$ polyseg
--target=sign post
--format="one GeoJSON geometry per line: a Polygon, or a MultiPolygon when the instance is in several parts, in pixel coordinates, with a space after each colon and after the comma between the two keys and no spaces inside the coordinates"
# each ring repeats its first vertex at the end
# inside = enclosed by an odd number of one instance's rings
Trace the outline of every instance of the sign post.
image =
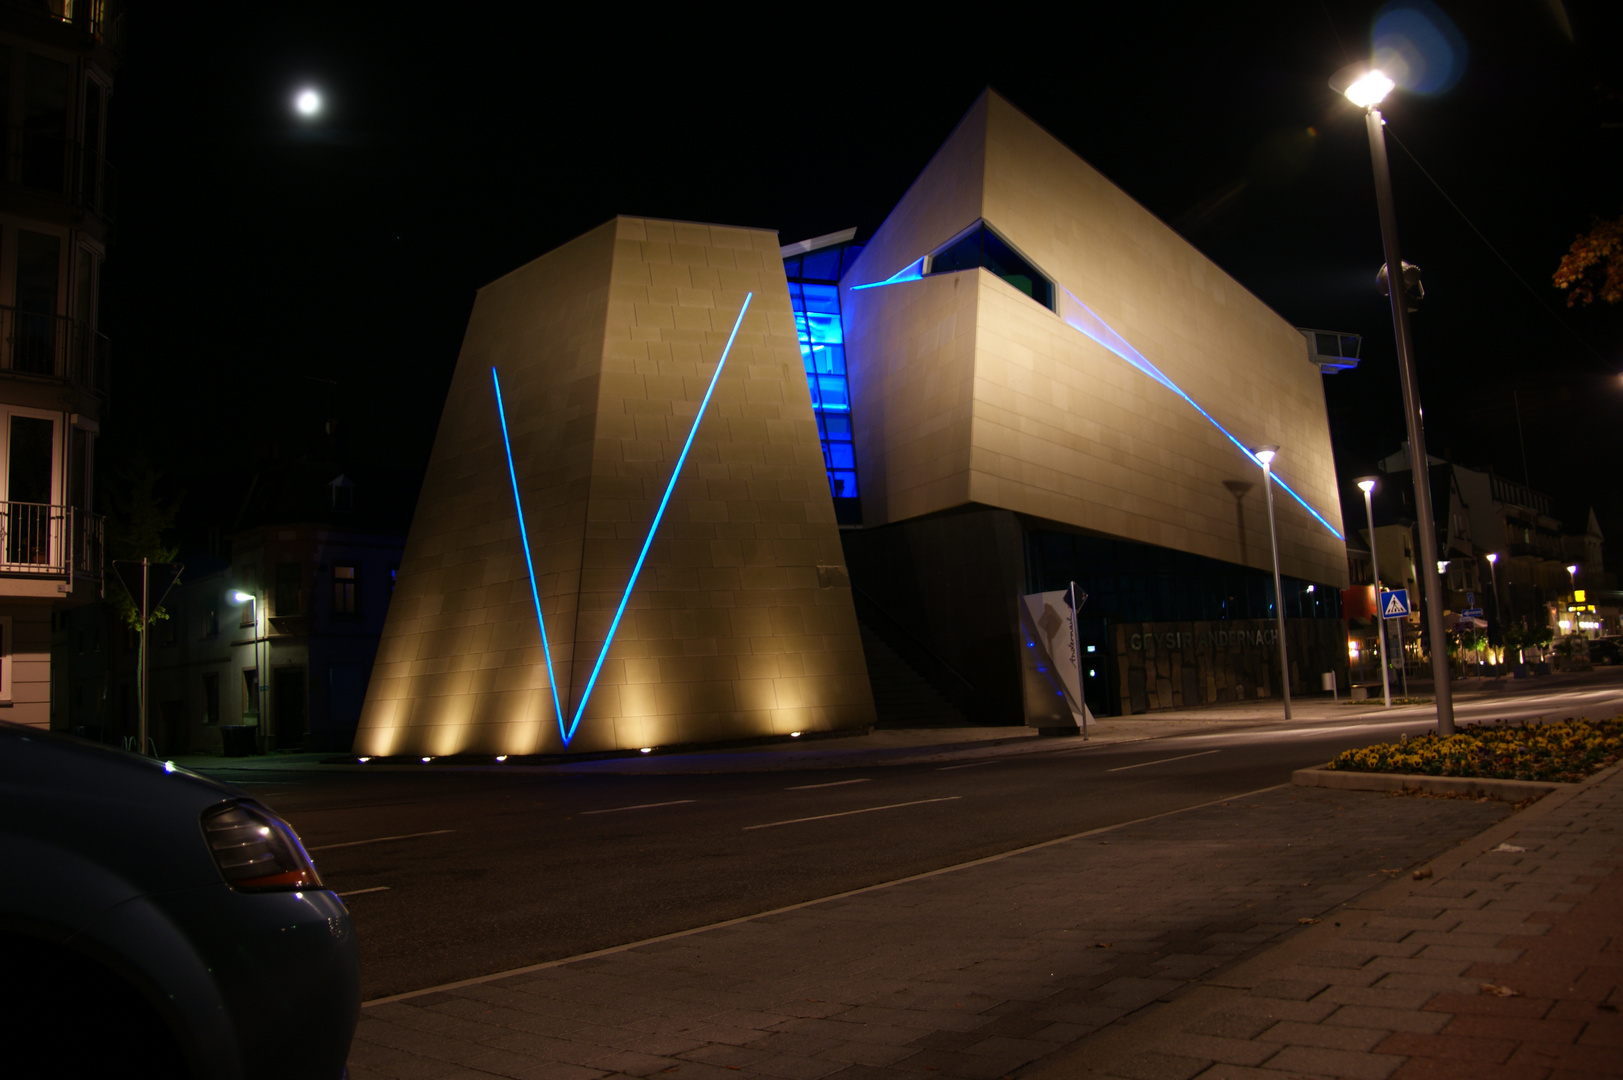
{"type": "Polygon", "coordinates": [[[1081,706],[1082,733],[1085,741],[1089,738],[1087,719],[1088,711],[1085,704],[1085,684],[1083,674],[1083,663],[1078,623],[1079,604],[1086,601],[1087,593],[1083,592],[1079,603],[1076,582],[1071,581],[1069,585],[1070,631],[1072,658],[1075,665],[1079,695],[1082,699],[1081,706]]]}
{"type": "MultiPolygon", "coordinates": [[[[1382,642],[1384,646],[1386,633],[1385,624],[1387,620],[1398,620],[1398,655],[1403,666],[1403,696],[1408,697],[1406,655],[1403,649],[1402,621],[1410,615],[1410,609],[1407,588],[1388,591],[1378,591],[1378,604],[1382,625],[1382,642]]],[[[1387,676],[1383,670],[1383,679],[1387,676]]]]}

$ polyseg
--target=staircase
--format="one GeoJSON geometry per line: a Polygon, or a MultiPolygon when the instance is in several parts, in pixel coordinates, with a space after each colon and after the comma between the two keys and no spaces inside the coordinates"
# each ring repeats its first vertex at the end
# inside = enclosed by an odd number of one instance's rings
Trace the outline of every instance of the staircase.
{"type": "Polygon", "coordinates": [[[923,674],[887,643],[859,614],[858,624],[876,709],[878,728],[918,728],[968,726],[969,722],[959,708],[937,690],[923,674]]]}

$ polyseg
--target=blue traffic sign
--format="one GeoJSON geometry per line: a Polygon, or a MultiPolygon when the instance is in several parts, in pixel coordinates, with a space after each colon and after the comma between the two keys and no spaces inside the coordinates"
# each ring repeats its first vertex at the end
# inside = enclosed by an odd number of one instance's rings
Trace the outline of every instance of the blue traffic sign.
{"type": "Polygon", "coordinates": [[[1407,617],[1410,613],[1410,608],[1406,589],[1380,592],[1380,609],[1382,617],[1387,619],[1407,617]]]}
{"type": "Polygon", "coordinates": [[[1479,608],[1469,607],[1461,613],[1463,617],[1470,618],[1480,619],[1484,617],[1484,611],[1479,608]]]}

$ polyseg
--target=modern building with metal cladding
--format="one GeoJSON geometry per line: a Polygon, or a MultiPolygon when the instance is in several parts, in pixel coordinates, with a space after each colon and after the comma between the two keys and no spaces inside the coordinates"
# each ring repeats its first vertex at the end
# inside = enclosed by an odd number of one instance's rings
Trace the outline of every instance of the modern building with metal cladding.
{"type": "Polygon", "coordinates": [[[406,551],[356,744],[358,755],[526,754],[638,748],[870,726],[915,688],[962,722],[1049,725],[1058,695],[1021,619],[1022,595],[1079,586],[1082,690],[1095,715],[1279,695],[1278,604],[1284,607],[1293,692],[1318,691],[1321,674],[1348,667],[1339,599],[1348,577],[1318,346],[995,92],[984,92],[878,230],[861,244],[852,230],[785,245],[766,231],[620,217],[484,288],[476,302],[406,551]],[[1279,445],[1274,468],[1282,595],[1275,597],[1262,469],[1251,448],[1279,445]]]}

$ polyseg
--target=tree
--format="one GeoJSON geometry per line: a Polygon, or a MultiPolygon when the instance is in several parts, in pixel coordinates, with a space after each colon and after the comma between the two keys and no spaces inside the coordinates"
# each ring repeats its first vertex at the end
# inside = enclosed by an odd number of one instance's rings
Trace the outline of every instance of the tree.
{"type": "MultiPolygon", "coordinates": [[[[172,562],[179,549],[166,542],[175,522],[183,495],[165,503],[155,491],[161,477],[144,455],[137,451],[114,470],[109,492],[106,547],[110,560],[172,562]]],[[[137,599],[132,597],[116,575],[109,575],[106,599],[124,623],[137,630],[142,630],[137,599]]],[[[168,613],[161,606],[151,614],[154,621],[169,618],[168,613]]]]}
{"type": "Polygon", "coordinates": [[[1597,290],[1601,300],[1608,304],[1616,304],[1623,300],[1623,215],[1614,220],[1592,219],[1592,227],[1589,232],[1578,235],[1553,276],[1553,283],[1556,288],[1569,291],[1567,307],[1588,306],[1596,297],[1597,290]]]}

